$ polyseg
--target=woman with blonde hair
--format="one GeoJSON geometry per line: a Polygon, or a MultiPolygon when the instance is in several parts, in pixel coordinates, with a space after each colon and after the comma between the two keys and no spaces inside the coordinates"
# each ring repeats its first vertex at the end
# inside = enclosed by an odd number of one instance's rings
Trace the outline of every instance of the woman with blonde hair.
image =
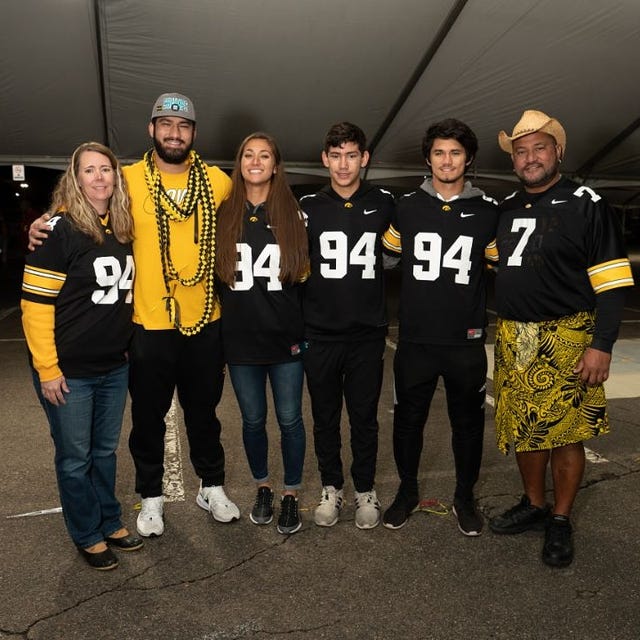
{"type": "Polygon", "coordinates": [[[281,435],[281,447],[284,469],[284,479],[277,530],[283,534],[296,533],[302,526],[298,508],[297,493],[301,485],[306,439],[301,410],[304,371],[301,357],[305,347],[301,307],[300,284],[308,273],[308,243],[304,220],[286,180],[280,152],[274,139],[268,134],[257,132],[248,136],[240,145],[234,164],[231,194],[218,211],[216,262],[216,273],[221,282],[223,347],[228,368],[243,419],[243,442],[253,478],[257,486],[257,494],[250,518],[254,524],[268,524],[273,518],[274,493],[268,471],[268,455],[266,382],[269,378],[281,435]]]}
{"type": "Polygon", "coordinates": [[[132,330],[131,313],[131,290],[134,274],[131,246],[133,231],[128,198],[119,164],[112,151],[100,143],[87,142],[76,149],[54,192],[49,214],[49,240],[27,256],[22,288],[22,322],[30,353],[35,388],[47,417],[55,447],[55,468],[65,523],[70,536],[85,560],[93,569],[104,570],[116,568],[119,562],[110,547],[131,551],[142,548],[142,539],[130,534],[121,521],[121,507],[115,495],[116,455],[127,391],[128,369],[126,353],[132,330]]]}

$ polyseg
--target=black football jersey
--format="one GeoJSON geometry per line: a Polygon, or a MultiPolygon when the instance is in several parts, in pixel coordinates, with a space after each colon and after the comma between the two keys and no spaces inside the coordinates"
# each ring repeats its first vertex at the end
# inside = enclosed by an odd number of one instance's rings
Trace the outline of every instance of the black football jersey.
{"type": "Polygon", "coordinates": [[[486,284],[487,260],[495,260],[495,236],[498,214],[497,202],[483,195],[477,195],[445,201],[431,195],[422,188],[400,197],[392,225],[383,237],[384,251],[391,256],[401,255],[402,278],[399,308],[399,335],[401,340],[429,344],[456,345],[484,341],[486,323],[486,284]]]}
{"type": "Polygon", "coordinates": [[[497,236],[499,267],[496,283],[496,304],[498,315],[503,318],[528,322],[536,322],[552,319],[595,308],[597,293],[632,285],[631,267],[625,250],[619,222],[614,212],[603,198],[593,190],[566,178],[562,178],[544,193],[532,194],[522,191],[512,194],[502,203],[497,236]]]}
{"type": "Polygon", "coordinates": [[[55,216],[49,223],[51,230],[46,242],[26,258],[21,297],[26,304],[36,303],[35,314],[39,305],[55,305],[55,347],[60,368],[66,377],[89,377],[103,374],[126,362],[126,353],[133,328],[132,319],[132,287],[134,276],[134,267],[131,244],[120,244],[107,226],[103,245],[98,245],[95,241],[79,231],[63,216],[55,216]]]}
{"type": "Polygon", "coordinates": [[[236,266],[236,279],[233,288],[220,283],[219,290],[222,300],[221,328],[226,362],[232,364],[277,364],[286,362],[299,356],[303,347],[303,325],[301,303],[301,284],[284,284],[279,280],[280,268],[280,250],[263,204],[255,207],[248,206],[245,215],[242,240],[237,244],[238,258],[236,266]]]}
{"type": "Polygon", "coordinates": [[[314,195],[303,197],[299,203],[307,216],[311,272],[304,289],[303,308],[306,337],[328,340],[366,339],[385,335],[387,325],[381,238],[390,222],[395,200],[391,193],[363,181],[357,191],[348,199],[341,198],[329,185],[314,195]]]}

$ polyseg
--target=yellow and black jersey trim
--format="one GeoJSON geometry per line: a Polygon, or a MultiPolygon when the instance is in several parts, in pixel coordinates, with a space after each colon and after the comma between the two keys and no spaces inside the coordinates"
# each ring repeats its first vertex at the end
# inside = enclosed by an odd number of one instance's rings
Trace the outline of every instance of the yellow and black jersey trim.
{"type": "Polygon", "coordinates": [[[495,239],[485,247],[485,259],[492,264],[497,264],[499,259],[497,245],[497,243],[495,239]]]}
{"type": "Polygon", "coordinates": [[[592,288],[596,294],[618,288],[631,286],[634,284],[630,262],[627,258],[620,258],[595,265],[587,269],[588,274],[592,288]]]}
{"type": "Polygon", "coordinates": [[[50,298],[53,302],[58,295],[66,280],[66,274],[29,265],[26,265],[24,269],[22,288],[23,293],[30,294],[46,298],[50,298]]]}
{"type": "Polygon", "coordinates": [[[401,235],[391,224],[385,232],[382,237],[382,244],[384,248],[390,251],[398,254],[402,252],[401,241],[401,235]]]}

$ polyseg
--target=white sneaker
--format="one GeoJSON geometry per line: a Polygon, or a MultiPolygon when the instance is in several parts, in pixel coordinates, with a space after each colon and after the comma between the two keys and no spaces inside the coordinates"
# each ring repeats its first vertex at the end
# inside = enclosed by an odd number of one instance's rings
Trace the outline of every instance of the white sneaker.
{"type": "Polygon", "coordinates": [[[157,536],[162,535],[164,531],[163,510],[164,496],[156,496],[158,497],[141,498],[141,510],[137,518],[136,527],[139,534],[144,537],[157,536]]]}
{"type": "Polygon", "coordinates": [[[205,510],[209,511],[215,520],[220,522],[227,523],[235,521],[240,518],[240,512],[238,508],[227,496],[224,490],[223,486],[213,486],[201,487],[196,498],[197,505],[205,510]]]}
{"type": "Polygon", "coordinates": [[[340,512],[344,504],[343,489],[336,490],[334,486],[324,486],[322,490],[322,494],[320,502],[314,513],[314,520],[316,525],[329,527],[335,525],[338,520],[340,512]]]}
{"type": "Polygon", "coordinates": [[[357,527],[361,529],[370,529],[376,527],[380,521],[380,517],[381,505],[377,498],[376,492],[373,490],[366,492],[355,492],[355,504],[356,508],[355,515],[355,522],[357,527]]]}

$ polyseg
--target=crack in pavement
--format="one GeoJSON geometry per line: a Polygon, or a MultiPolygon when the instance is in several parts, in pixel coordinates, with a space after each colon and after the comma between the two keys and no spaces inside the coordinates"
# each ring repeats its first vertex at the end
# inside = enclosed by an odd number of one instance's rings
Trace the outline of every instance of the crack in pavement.
{"type": "MultiPolygon", "coordinates": [[[[160,558],[146,566],[140,571],[125,578],[119,583],[87,596],[63,608],[39,618],[22,629],[0,629],[0,637],[12,637],[28,639],[30,632],[41,623],[48,622],[67,613],[112,593],[137,591],[141,592],[168,589],[186,585],[192,585],[224,575],[252,562],[266,553],[288,542],[289,535],[264,547],[228,566],[205,575],[187,579],[177,579],[160,585],[143,587],[130,584],[143,577],[156,567],[168,561],[170,556],[160,558]]],[[[248,628],[238,629],[242,635],[228,635],[236,631],[222,631],[213,635],[208,634],[201,640],[228,639],[246,637],[248,632],[252,635],[260,633],[268,635],[284,635],[292,633],[312,633],[328,625],[316,627],[303,627],[285,630],[269,630],[262,628],[248,628]]],[[[619,472],[601,470],[599,476],[588,479],[581,484],[580,491],[587,489],[601,483],[621,480],[638,475],[640,469],[631,466],[620,461],[609,461],[624,470],[619,472]]],[[[507,492],[484,495],[481,499],[501,498],[513,494],[507,492]]],[[[639,461],[634,456],[630,464],[639,461]]],[[[305,535],[304,531],[297,535],[305,535]]],[[[552,490],[547,491],[552,494],[552,490]]]]}
{"type": "Polygon", "coordinates": [[[0,639],[5,634],[11,636],[21,637],[27,639],[30,633],[38,624],[50,621],[69,612],[79,608],[88,603],[113,593],[122,592],[162,590],[184,585],[190,585],[223,575],[253,561],[254,559],[275,548],[287,543],[289,535],[282,539],[267,546],[223,569],[197,578],[177,580],[156,586],[144,587],[130,586],[131,582],[142,577],[154,568],[169,560],[169,557],[163,557],[150,564],[140,571],[127,577],[118,584],[102,590],[79,600],[70,605],[35,620],[22,630],[0,630],[0,639]]]}
{"type": "MultiPolygon", "coordinates": [[[[583,482],[579,487],[579,491],[586,489],[603,482],[615,481],[623,479],[627,477],[636,475],[640,473],[640,469],[626,467],[626,465],[619,461],[614,462],[610,461],[610,463],[615,464],[626,470],[624,472],[616,473],[612,471],[606,471],[602,470],[599,477],[591,478],[583,482]]],[[[502,498],[514,495],[510,492],[485,494],[482,499],[491,498],[502,498]]],[[[546,494],[553,494],[553,489],[547,489],[546,494]]]]}

